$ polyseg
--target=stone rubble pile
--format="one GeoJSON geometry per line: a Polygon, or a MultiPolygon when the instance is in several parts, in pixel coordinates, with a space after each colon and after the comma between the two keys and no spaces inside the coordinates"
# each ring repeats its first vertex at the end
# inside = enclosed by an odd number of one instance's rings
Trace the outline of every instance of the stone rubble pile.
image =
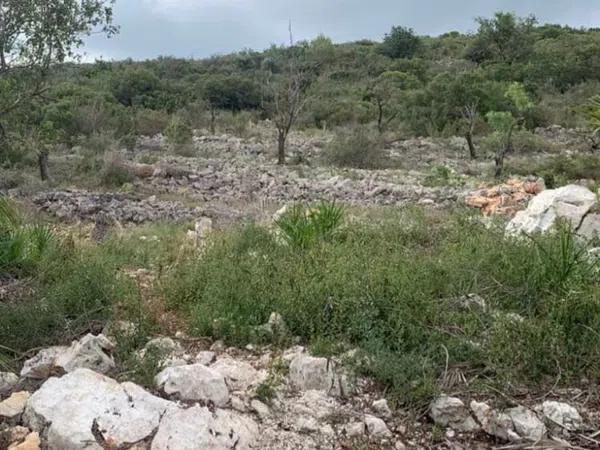
{"type": "Polygon", "coordinates": [[[144,199],[139,199],[124,194],[114,193],[91,193],[83,191],[56,191],[54,192],[46,192],[38,195],[34,198],[34,202],[41,210],[49,213],[63,220],[93,220],[100,216],[122,223],[132,222],[139,223],[150,221],[186,221],[202,215],[199,210],[185,207],[179,202],[161,201],[152,196],[144,199]]]}
{"type": "MultiPolygon", "coordinates": [[[[193,356],[176,340],[166,337],[153,338],[138,353],[139,358],[161,355],[154,381],[156,390],[150,391],[130,382],[120,382],[110,376],[118,374],[110,352],[114,346],[105,335],[94,336],[90,334],[70,345],[42,350],[25,364],[21,376],[0,372],[0,447],[12,450],[100,450],[121,448],[132,450],[246,450],[257,449],[278,450],[351,448],[352,442],[369,442],[376,448],[402,449],[419,447],[414,440],[407,440],[406,427],[397,422],[396,415],[385,399],[373,397],[365,390],[364,380],[354,379],[339,361],[312,356],[301,346],[292,347],[281,354],[269,350],[264,353],[243,353],[237,349],[227,349],[219,342],[193,356]],[[38,390],[30,392],[21,388],[30,376],[43,381],[38,390]],[[272,388],[271,397],[265,397],[264,386],[272,388]],[[284,367],[289,368],[275,376],[284,367]]],[[[497,442],[517,443],[541,442],[554,436],[568,437],[585,429],[584,419],[576,408],[564,402],[547,400],[530,408],[520,405],[497,410],[485,402],[473,400],[467,405],[457,397],[441,396],[432,401],[428,415],[436,425],[446,429],[446,437],[485,434],[497,442]]],[[[121,324],[115,328],[126,330],[130,328],[121,324]]]]}
{"type": "MultiPolygon", "coordinates": [[[[353,439],[366,439],[384,448],[405,448],[402,437],[393,427],[393,414],[386,401],[380,399],[367,409],[355,396],[356,384],[340,364],[327,359],[310,356],[303,347],[294,347],[280,355],[273,352],[241,358],[235,349],[226,349],[218,343],[194,356],[189,355],[178,341],[165,337],[152,339],[137,354],[139,358],[161,355],[155,379],[155,390],[151,392],[131,382],[120,382],[112,377],[118,374],[111,353],[114,346],[106,335],[94,336],[90,334],[68,346],[60,346],[44,349],[25,363],[21,376],[1,372],[0,417],[0,448],[24,450],[98,450],[122,448],[141,450],[196,450],[208,448],[215,450],[290,449],[340,448],[338,443],[353,439]],[[32,377],[42,383],[34,393],[19,389],[32,377]],[[289,373],[280,374],[277,382],[273,381],[273,369],[289,363],[289,373]],[[270,398],[260,394],[260,387],[270,386],[272,391],[270,398]]],[[[111,329],[128,330],[126,326],[119,324],[111,329]]]]}
{"type": "Polygon", "coordinates": [[[529,201],[545,189],[543,180],[526,180],[512,179],[500,185],[480,189],[471,193],[465,198],[465,202],[468,206],[480,209],[484,215],[500,215],[512,218],[519,211],[526,207],[529,201]]]}
{"type": "Polygon", "coordinates": [[[454,397],[442,396],[435,399],[430,405],[429,414],[434,423],[440,426],[449,428],[458,432],[475,432],[480,430],[497,439],[504,442],[533,442],[538,443],[549,436],[550,432],[562,433],[567,432],[577,432],[584,429],[583,419],[575,408],[568,404],[556,401],[546,401],[529,409],[523,406],[518,406],[500,410],[496,410],[484,402],[471,401],[468,408],[461,399],[454,397]]]}

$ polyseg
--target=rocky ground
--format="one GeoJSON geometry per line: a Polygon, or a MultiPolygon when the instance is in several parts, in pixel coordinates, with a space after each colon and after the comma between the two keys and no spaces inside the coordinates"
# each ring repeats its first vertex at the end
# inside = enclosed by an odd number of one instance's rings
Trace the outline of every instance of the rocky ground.
{"type": "MultiPolygon", "coordinates": [[[[297,345],[284,351],[269,347],[226,348],[223,343],[192,339],[184,335],[154,337],[135,353],[141,364],[150,361],[152,383],[144,387],[130,382],[114,356],[116,340],[136,330],[134,324],[119,322],[79,338],[70,345],[42,349],[25,361],[20,374],[0,373],[0,450],[48,450],[345,449],[575,449],[600,448],[600,393],[593,381],[576,389],[559,390],[550,385],[547,391],[510,397],[494,389],[483,395],[466,384],[457,392],[434,399],[431,404],[411,410],[397,409],[373,381],[353,375],[352,359],[365,356],[350,352],[336,359],[311,356],[306,349],[297,345]]],[[[389,155],[402,161],[402,168],[374,171],[332,169],[317,164],[320,152],[331,137],[325,135],[292,139],[292,156],[302,153],[304,165],[274,166],[268,145],[258,138],[242,139],[229,136],[195,136],[199,157],[159,157],[154,164],[141,163],[165,147],[161,137],[140,140],[136,153],[123,153],[122,162],[137,176],[126,192],[92,192],[72,187],[38,193],[32,200],[38,209],[63,221],[94,222],[98,230],[120,224],[165,221],[196,222],[197,239],[212,227],[270,217],[274,209],[293,201],[334,200],[350,206],[397,206],[417,204],[438,208],[466,203],[489,214],[499,213],[514,218],[506,230],[511,233],[546,232],[559,216],[570,220],[581,235],[587,238],[600,231],[597,198],[586,188],[574,185],[560,190],[545,190],[542,180],[522,180],[480,190],[482,180],[467,174],[484,172],[490,161],[470,162],[464,158],[466,150],[460,139],[441,141],[422,139],[389,144],[389,155]],[[451,167],[451,177],[439,186],[429,180],[432,165],[451,167]]],[[[274,334],[286,333],[286,326],[276,312],[259,332],[274,334]]],[[[542,130],[558,141],[572,143],[560,130],[542,130]]],[[[18,197],[24,195],[15,190],[9,194],[18,197]]]]}
{"type": "MultiPolygon", "coordinates": [[[[105,330],[106,335],[87,335],[68,346],[45,348],[25,362],[20,374],[0,373],[0,449],[33,450],[43,448],[54,450],[150,449],[155,450],[238,449],[359,449],[363,448],[416,449],[539,449],[596,448],[600,415],[596,409],[597,393],[580,390],[550,391],[536,399],[528,396],[508,400],[496,397],[485,399],[465,393],[455,397],[442,396],[434,400],[421,415],[394,409],[368,379],[356,378],[346,367],[355,356],[352,351],[336,360],[312,356],[300,345],[281,351],[266,347],[227,348],[220,342],[201,344],[180,334],[176,338],[160,337],[151,340],[137,353],[139,360],[157,357],[154,384],[147,389],[123,379],[112,355],[114,344],[113,329],[121,336],[133,330],[133,323],[117,323],[105,330]]],[[[264,327],[269,332],[285,332],[285,325],[276,313],[264,327]]]]}

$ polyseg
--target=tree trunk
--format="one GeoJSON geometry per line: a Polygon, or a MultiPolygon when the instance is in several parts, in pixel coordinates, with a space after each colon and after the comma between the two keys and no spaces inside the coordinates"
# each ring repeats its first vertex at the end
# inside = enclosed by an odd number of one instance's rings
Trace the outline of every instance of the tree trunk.
{"type": "Polygon", "coordinates": [[[383,105],[380,103],[378,103],[378,118],[377,125],[379,133],[382,134],[383,132],[383,114],[384,116],[383,105]]]}
{"type": "Polygon", "coordinates": [[[40,176],[42,181],[47,181],[49,178],[49,172],[48,165],[49,153],[47,149],[46,149],[39,151],[38,157],[38,161],[40,172],[40,176]]]}
{"type": "Polygon", "coordinates": [[[508,150],[508,146],[503,146],[496,152],[495,159],[495,177],[498,178],[502,175],[505,156],[508,150]]]}
{"type": "Polygon", "coordinates": [[[211,113],[210,130],[211,134],[213,134],[214,135],[216,130],[215,127],[216,117],[216,113],[215,109],[211,109],[211,113]]]}
{"type": "Polygon", "coordinates": [[[469,129],[466,134],[465,137],[468,145],[470,157],[472,159],[476,159],[477,157],[475,146],[474,146],[472,133],[469,129]]]}
{"type": "Polygon", "coordinates": [[[284,165],[285,163],[285,155],[286,133],[282,130],[278,130],[278,164],[280,165],[284,165]]]}

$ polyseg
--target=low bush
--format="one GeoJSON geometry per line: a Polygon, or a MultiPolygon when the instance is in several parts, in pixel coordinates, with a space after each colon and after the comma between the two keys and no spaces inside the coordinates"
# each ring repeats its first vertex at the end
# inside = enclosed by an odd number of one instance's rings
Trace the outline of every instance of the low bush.
{"type": "Polygon", "coordinates": [[[600,184],[600,155],[580,154],[569,155],[561,154],[541,161],[521,160],[510,160],[507,166],[507,172],[525,176],[530,175],[535,175],[544,178],[547,188],[555,188],[580,180],[592,180],[596,185],[600,184]]]}
{"type": "Polygon", "coordinates": [[[383,143],[364,127],[358,127],[349,131],[340,131],[336,137],[326,150],[325,159],[332,165],[339,167],[345,167],[361,169],[378,169],[387,167],[390,163],[383,146],[383,143]]]}
{"type": "Polygon", "coordinates": [[[135,130],[137,135],[150,136],[154,136],[164,131],[170,122],[170,115],[163,111],[144,109],[139,109],[135,115],[135,130]]]}
{"type": "Polygon", "coordinates": [[[100,179],[103,186],[110,188],[118,188],[133,181],[134,177],[129,168],[124,163],[122,159],[118,154],[110,152],[105,155],[103,168],[100,175],[100,179]]]}
{"type": "Polygon", "coordinates": [[[570,233],[527,240],[506,240],[501,228],[489,230],[460,213],[452,216],[416,211],[392,216],[372,224],[350,224],[328,238],[309,246],[282,245],[267,229],[252,226],[214,235],[201,261],[195,257],[178,262],[163,277],[165,295],[170,305],[190,317],[194,333],[222,338],[233,344],[244,344],[253,339],[255,327],[265,323],[274,310],[282,315],[293,335],[324,348],[357,348],[367,355],[356,368],[386,384],[401,402],[413,402],[429,398],[448,371],[457,371],[502,383],[536,385],[559,375],[562,383],[600,375],[600,308],[599,275],[593,275],[581,249],[570,233]],[[467,295],[473,293],[483,295],[486,305],[482,308],[469,302],[467,295]]]}

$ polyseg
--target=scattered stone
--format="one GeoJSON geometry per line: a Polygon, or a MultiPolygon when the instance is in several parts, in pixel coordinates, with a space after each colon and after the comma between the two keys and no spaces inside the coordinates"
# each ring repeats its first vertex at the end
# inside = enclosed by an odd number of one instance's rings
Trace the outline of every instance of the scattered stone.
{"type": "Polygon", "coordinates": [[[600,238],[600,214],[594,214],[590,213],[585,216],[580,226],[578,231],[578,235],[589,240],[600,238]]]}
{"type": "Polygon", "coordinates": [[[380,416],[386,418],[390,418],[392,417],[392,413],[391,409],[390,409],[386,399],[379,399],[381,400],[374,401],[372,405],[372,408],[375,413],[380,416]]]}
{"type": "Polygon", "coordinates": [[[290,363],[298,356],[305,353],[306,350],[305,347],[297,345],[288,349],[287,349],[283,352],[282,359],[289,364],[290,363]]]}
{"type": "Polygon", "coordinates": [[[23,441],[28,435],[31,431],[27,428],[22,426],[15,426],[4,430],[0,432],[0,443],[16,444],[23,441]]]}
{"type": "Polygon", "coordinates": [[[345,425],[344,430],[347,437],[351,438],[360,437],[364,435],[365,434],[366,426],[364,422],[352,422],[350,423],[345,425]]]}
{"type": "Polygon", "coordinates": [[[166,368],[155,377],[155,384],[168,395],[173,396],[181,400],[188,401],[198,401],[209,402],[217,406],[222,406],[226,405],[229,399],[229,392],[223,375],[217,371],[200,364],[193,364],[184,366],[170,367],[166,368]]]}
{"type": "Polygon", "coordinates": [[[97,336],[89,334],[78,341],[73,341],[70,347],[58,346],[47,348],[42,350],[35,356],[25,362],[20,375],[25,378],[38,379],[45,379],[54,374],[67,372],[71,372],[79,368],[87,368],[95,371],[99,373],[107,373],[115,368],[115,363],[110,353],[114,348],[114,344],[102,334],[97,336]]]}
{"type": "Polygon", "coordinates": [[[512,420],[516,433],[522,438],[531,441],[538,441],[542,439],[546,433],[546,428],[542,421],[537,416],[533,411],[521,406],[520,406],[506,410],[506,414],[512,420]]]}
{"type": "Polygon", "coordinates": [[[388,438],[392,436],[391,432],[383,420],[377,417],[370,415],[365,415],[365,420],[364,418],[365,425],[370,436],[377,438],[388,438]]]}
{"type": "Polygon", "coordinates": [[[215,353],[222,353],[224,350],[225,352],[226,347],[223,341],[219,340],[217,340],[211,345],[210,350],[211,351],[215,353]]]}
{"type": "Polygon", "coordinates": [[[103,331],[103,334],[108,337],[113,339],[125,337],[128,338],[134,337],[137,333],[138,329],[137,325],[128,321],[124,321],[118,320],[116,321],[112,321],[107,324],[103,331]]]}
{"type": "Polygon", "coordinates": [[[221,358],[210,367],[213,370],[221,374],[225,379],[228,386],[232,391],[246,391],[251,387],[261,384],[268,376],[267,372],[263,371],[258,371],[248,363],[230,358],[221,358]]]}
{"type": "Polygon", "coordinates": [[[481,209],[485,215],[499,215],[511,217],[521,209],[536,195],[543,191],[545,187],[543,180],[539,179],[534,181],[512,179],[503,184],[478,190],[469,194],[465,199],[466,204],[471,207],[481,209]]]}
{"type": "Polygon", "coordinates": [[[195,406],[188,409],[179,409],[168,412],[162,420],[152,443],[151,450],[193,450],[200,449],[223,450],[250,450],[255,448],[254,444],[259,433],[257,424],[252,420],[237,413],[218,409],[213,413],[206,407],[195,406]]]}
{"type": "Polygon", "coordinates": [[[87,368],[99,373],[107,373],[115,368],[115,363],[110,353],[114,348],[114,344],[105,336],[101,334],[97,336],[89,334],[78,341],[74,341],[70,347],[57,355],[56,366],[67,372],[71,372],[79,368],[87,368]]]}
{"type": "Polygon", "coordinates": [[[283,318],[279,313],[272,312],[267,323],[256,328],[256,331],[260,337],[270,340],[274,340],[281,339],[289,335],[289,331],[285,322],[283,318]]]}
{"type": "Polygon", "coordinates": [[[0,422],[6,422],[13,425],[18,423],[23,412],[24,412],[26,403],[31,394],[25,390],[21,392],[13,393],[10,397],[0,403],[0,422]]]}
{"type": "Polygon", "coordinates": [[[472,401],[470,407],[479,423],[481,424],[483,430],[488,434],[504,441],[516,441],[520,439],[519,435],[515,432],[512,419],[506,414],[495,411],[487,404],[482,402],[472,401]]]}
{"type": "Polygon", "coordinates": [[[471,416],[463,402],[458,398],[446,396],[440,396],[431,403],[430,408],[430,416],[435,423],[440,426],[449,427],[458,431],[469,432],[477,430],[479,428],[477,424],[471,416]]]}
{"type": "Polygon", "coordinates": [[[178,408],[173,403],[150,394],[137,385],[127,382],[121,383],[87,369],[78,369],[60,378],[50,378],[29,399],[23,416],[24,424],[34,431],[46,436],[48,450],[101,450],[102,446],[97,444],[99,439],[116,447],[141,441],[151,436],[158,427],[160,419],[167,411],[178,408]]]}
{"type": "Polygon", "coordinates": [[[406,450],[407,447],[406,446],[403,442],[399,441],[396,441],[394,445],[395,450],[406,450]]]}
{"type": "Polygon", "coordinates": [[[264,420],[265,419],[269,417],[271,413],[270,409],[267,405],[260,401],[256,399],[255,399],[251,401],[250,405],[254,412],[256,412],[259,417],[264,420]]]}
{"type": "Polygon", "coordinates": [[[5,396],[11,393],[11,391],[15,388],[18,383],[19,379],[17,375],[13,373],[9,372],[0,372],[0,399],[5,396]]]}
{"type": "MultiPolygon", "coordinates": [[[[587,188],[576,185],[570,185],[553,190],[547,190],[533,198],[526,210],[518,212],[513,219],[507,226],[506,230],[510,235],[542,233],[548,232],[555,224],[558,219],[563,219],[570,223],[575,230],[579,230],[585,217],[598,203],[597,196],[587,188]]],[[[586,228],[586,233],[593,231],[586,228]]]]}
{"type": "Polygon", "coordinates": [[[181,355],[184,353],[184,349],[179,343],[168,337],[159,337],[148,341],[144,347],[140,352],[140,356],[144,358],[147,352],[154,352],[164,358],[181,355]]]}
{"type": "Polygon", "coordinates": [[[30,359],[26,360],[20,373],[21,377],[35,379],[46,379],[56,371],[56,359],[60,353],[64,351],[67,348],[56,346],[43,349],[37,353],[37,355],[30,359]]]}
{"type": "Polygon", "coordinates": [[[583,427],[583,420],[579,413],[575,408],[568,404],[556,401],[545,401],[542,405],[542,410],[544,417],[550,421],[550,426],[557,425],[569,431],[580,431],[583,427]]]}
{"type": "Polygon", "coordinates": [[[326,358],[312,357],[306,354],[299,354],[294,358],[290,364],[289,378],[293,387],[302,391],[313,390],[323,391],[332,395],[339,396],[347,395],[352,389],[346,375],[342,372],[336,370],[336,366],[334,362],[326,358]]]}
{"type": "Polygon", "coordinates": [[[196,355],[195,359],[195,363],[200,364],[207,366],[211,364],[215,360],[216,356],[214,352],[210,351],[201,351],[196,355]]]}
{"type": "Polygon", "coordinates": [[[41,450],[41,440],[38,432],[31,432],[20,442],[15,442],[11,444],[8,448],[8,450],[41,450]]]}

